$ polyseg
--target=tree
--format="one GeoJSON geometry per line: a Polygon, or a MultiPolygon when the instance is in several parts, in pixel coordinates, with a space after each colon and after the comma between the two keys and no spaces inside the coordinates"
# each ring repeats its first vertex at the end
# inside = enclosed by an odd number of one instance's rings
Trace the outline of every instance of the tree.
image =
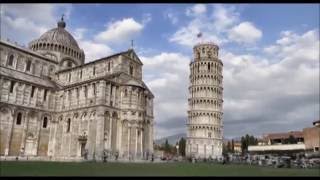
{"type": "Polygon", "coordinates": [[[170,153],[171,150],[170,145],[168,142],[168,139],[166,139],[164,146],[164,150],[166,153],[170,153]]]}
{"type": "Polygon", "coordinates": [[[231,145],[231,152],[234,153],[234,140],[232,138],[231,145]]]}
{"type": "Polygon", "coordinates": [[[231,152],[231,148],[232,149],[230,141],[228,141],[227,146],[227,152],[231,152]]]}
{"type": "Polygon", "coordinates": [[[186,140],[182,137],[179,142],[179,153],[181,156],[185,156],[186,141],[186,140]]]}
{"type": "Polygon", "coordinates": [[[257,145],[258,143],[258,141],[253,135],[251,136],[247,134],[246,135],[241,137],[241,148],[243,153],[247,152],[249,144],[250,145],[257,145]]]}

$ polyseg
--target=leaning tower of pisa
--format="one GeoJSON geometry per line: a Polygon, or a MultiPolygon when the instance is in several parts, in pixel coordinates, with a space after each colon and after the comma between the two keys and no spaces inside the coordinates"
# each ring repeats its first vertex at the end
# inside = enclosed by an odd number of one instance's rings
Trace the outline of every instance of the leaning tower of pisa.
{"type": "Polygon", "coordinates": [[[223,110],[223,88],[222,81],[223,77],[222,75],[223,63],[218,57],[219,47],[212,43],[202,43],[195,45],[193,49],[194,59],[190,64],[190,76],[189,97],[188,101],[189,107],[188,111],[186,153],[187,157],[206,158],[212,157],[213,158],[218,158],[222,156],[222,144],[223,126],[222,122],[223,110]]]}

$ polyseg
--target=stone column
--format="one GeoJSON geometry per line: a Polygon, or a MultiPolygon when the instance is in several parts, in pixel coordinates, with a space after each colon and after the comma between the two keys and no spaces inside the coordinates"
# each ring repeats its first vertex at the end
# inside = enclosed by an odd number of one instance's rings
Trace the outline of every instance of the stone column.
{"type": "Polygon", "coordinates": [[[37,125],[38,123],[37,136],[36,134],[37,139],[35,147],[36,147],[34,154],[37,155],[38,155],[38,151],[40,139],[41,124],[41,122],[42,122],[40,117],[41,117],[42,114],[40,112],[37,116],[37,125]]]}
{"type": "Polygon", "coordinates": [[[113,88],[112,92],[113,90],[112,102],[113,100],[113,106],[112,104],[113,108],[116,104],[116,86],[111,87],[113,88]]]}
{"type": "Polygon", "coordinates": [[[135,127],[135,152],[134,156],[136,157],[137,156],[137,152],[138,148],[137,150],[138,146],[138,129],[139,128],[135,127]]]}
{"type": "Polygon", "coordinates": [[[122,153],[122,148],[121,144],[122,140],[122,127],[120,119],[120,112],[118,117],[117,124],[117,130],[118,128],[117,133],[117,145],[119,153],[119,156],[121,151],[122,153]]]}
{"type": "Polygon", "coordinates": [[[110,112],[109,115],[109,125],[110,123],[109,130],[109,135],[108,133],[109,138],[107,139],[109,139],[108,144],[109,142],[109,149],[112,150],[111,148],[112,148],[111,140],[112,136],[112,122],[113,124],[112,120],[113,122],[112,116],[112,112],[110,112]]]}
{"type": "Polygon", "coordinates": [[[96,150],[95,157],[96,155],[96,160],[102,160],[103,153],[104,147],[104,112],[102,108],[101,110],[97,111],[96,114],[96,146],[96,150]]]}
{"type": "Polygon", "coordinates": [[[8,141],[6,142],[5,155],[6,156],[10,155],[9,154],[10,149],[10,145],[12,138],[12,133],[14,125],[14,112],[13,110],[9,112],[11,115],[11,120],[9,121],[10,123],[9,122],[10,127],[7,138],[8,138],[8,141]]]}
{"type": "Polygon", "coordinates": [[[100,81],[98,84],[100,85],[98,87],[100,88],[97,88],[99,93],[97,93],[98,100],[97,104],[103,104],[105,103],[106,95],[106,83],[104,81],[100,81]]]}
{"type": "Polygon", "coordinates": [[[140,157],[143,157],[143,138],[142,140],[143,134],[143,132],[140,128],[140,157]]]}
{"type": "Polygon", "coordinates": [[[26,133],[28,130],[28,122],[29,118],[26,117],[30,117],[27,115],[31,112],[29,111],[28,113],[24,113],[23,120],[23,124],[24,122],[23,126],[22,141],[21,140],[20,151],[22,147],[23,148],[24,148],[25,151],[26,134],[26,133]]]}
{"type": "Polygon", "coordinates": [[[128,141],[127,142],[128,148],[127,153],[128,151],[128,158],[130,154],[130,146],[131,142],[130,142],[131,128],[129,122],[128,124],[128,141]]]}

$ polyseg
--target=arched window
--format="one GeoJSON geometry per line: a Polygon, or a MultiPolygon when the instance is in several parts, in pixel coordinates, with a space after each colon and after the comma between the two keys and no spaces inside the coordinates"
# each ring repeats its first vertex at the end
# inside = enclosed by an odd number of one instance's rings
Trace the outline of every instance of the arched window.
{"type": "Polygon", "coordinates": [[[46,128],[47,128],[47,125],[48,121],[47,117],[44,117],[43,122],[43,126],[41,127],[46,128]]]}
{"type": "Polygon", "coordinates": [[[12,93],[14,89],[15,82],[13,81],[11,81],[10,89],[10,93],[12,93]]]}
{"type": "Polygon", "coordinates": [[[93,75],[95,75],[95,66],[93,66],[93,75]]]}
{"type": "Polygon", "coordinates": [[[125,89],[125,93],[124,94],[126,98],[127,96],[127,89],[125,89]]]}
{"type": "Polygon", "coordinates": [[[36,87],[32,86],[31,93],[31,97],[35,96],[34,95],[35,88],[36,87]]]}
{"type": "Polygon", "coordinates": [[[21,125],[22,117],[22,113],[18,113],[17,118],[16,124],[19,125],[21,125]]]}
{"type": "Polygon", "coordinates": [[[47,89],[45,89],[44,94],[44,101],[46,101],[47,95],[47,89]]]}
{"type": "Polygon", "coordinates": [[[8,58],[8,64],[9,66],[13,66],[13,64],[14,56],[12,55],[11,54],[8,58]]]}
{"type": "Polygon", "coordinates": [[[26,71],[30,71],[31,69],[31,60],[28,60],[26,66],[26,71]]]}
{"type": "Polygon", "coordinates": [[[133,75],[133,66],[130,66],[130,75],[133,75]]]}
{"type": "Polygon", "coordinates": [[[68,61],[67,65],[68,67],[72,67],[72,62],[70,61],[68,61]]]}
{"type": "Polygon", "coordinates": [[[208,71],[210,71],[210,63],[208,63],[208,71]]]}
{"type": "Polygon", "coordinates": [[[84,92],[86,98],[87,96],[87,86],[84,86],[84,92]]]}
{"type": "Polygon", "coordinates": [[[67,132],[70,132],[70,128],[71,120],[69,117],[67,124],[67,132]]]}
{"type": "Polygon", "coordinates": [[[110,71],[110,62],[108,62],[108,71],[110,71]]]}

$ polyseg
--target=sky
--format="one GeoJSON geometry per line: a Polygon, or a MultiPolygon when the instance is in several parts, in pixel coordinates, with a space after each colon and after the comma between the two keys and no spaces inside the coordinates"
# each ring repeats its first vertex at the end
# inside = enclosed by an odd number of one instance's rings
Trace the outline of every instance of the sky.
{"type": "Polygon", "coordinates": [[[143,63],[143,79],[155,96],[154,103],[154,126],[155,138],[163,137],[186,132],[187,104],[189,80],[189,64],[193,57],[192,49],[195,44],[201,42],[213,42],[220,47],[219,57],[224,64],[223,73],[224,98],[223,111],[223,132],[225,138],[234,138],[249,134],[257,136],[267,133],[299,130],[312,126],[312,122],[319,119],[319,4],[0,4],[1,39],[24,45],[49,30],[56,27],[61,15],[65,15],[66,28],[75,38],[85,53],[87,62],[119,52],[124,51],[131,47],[131,40],[133,40],[133,47],[143,63]],[[196,36],[200,31],[203,35],[200,39],[196,36]]]}

